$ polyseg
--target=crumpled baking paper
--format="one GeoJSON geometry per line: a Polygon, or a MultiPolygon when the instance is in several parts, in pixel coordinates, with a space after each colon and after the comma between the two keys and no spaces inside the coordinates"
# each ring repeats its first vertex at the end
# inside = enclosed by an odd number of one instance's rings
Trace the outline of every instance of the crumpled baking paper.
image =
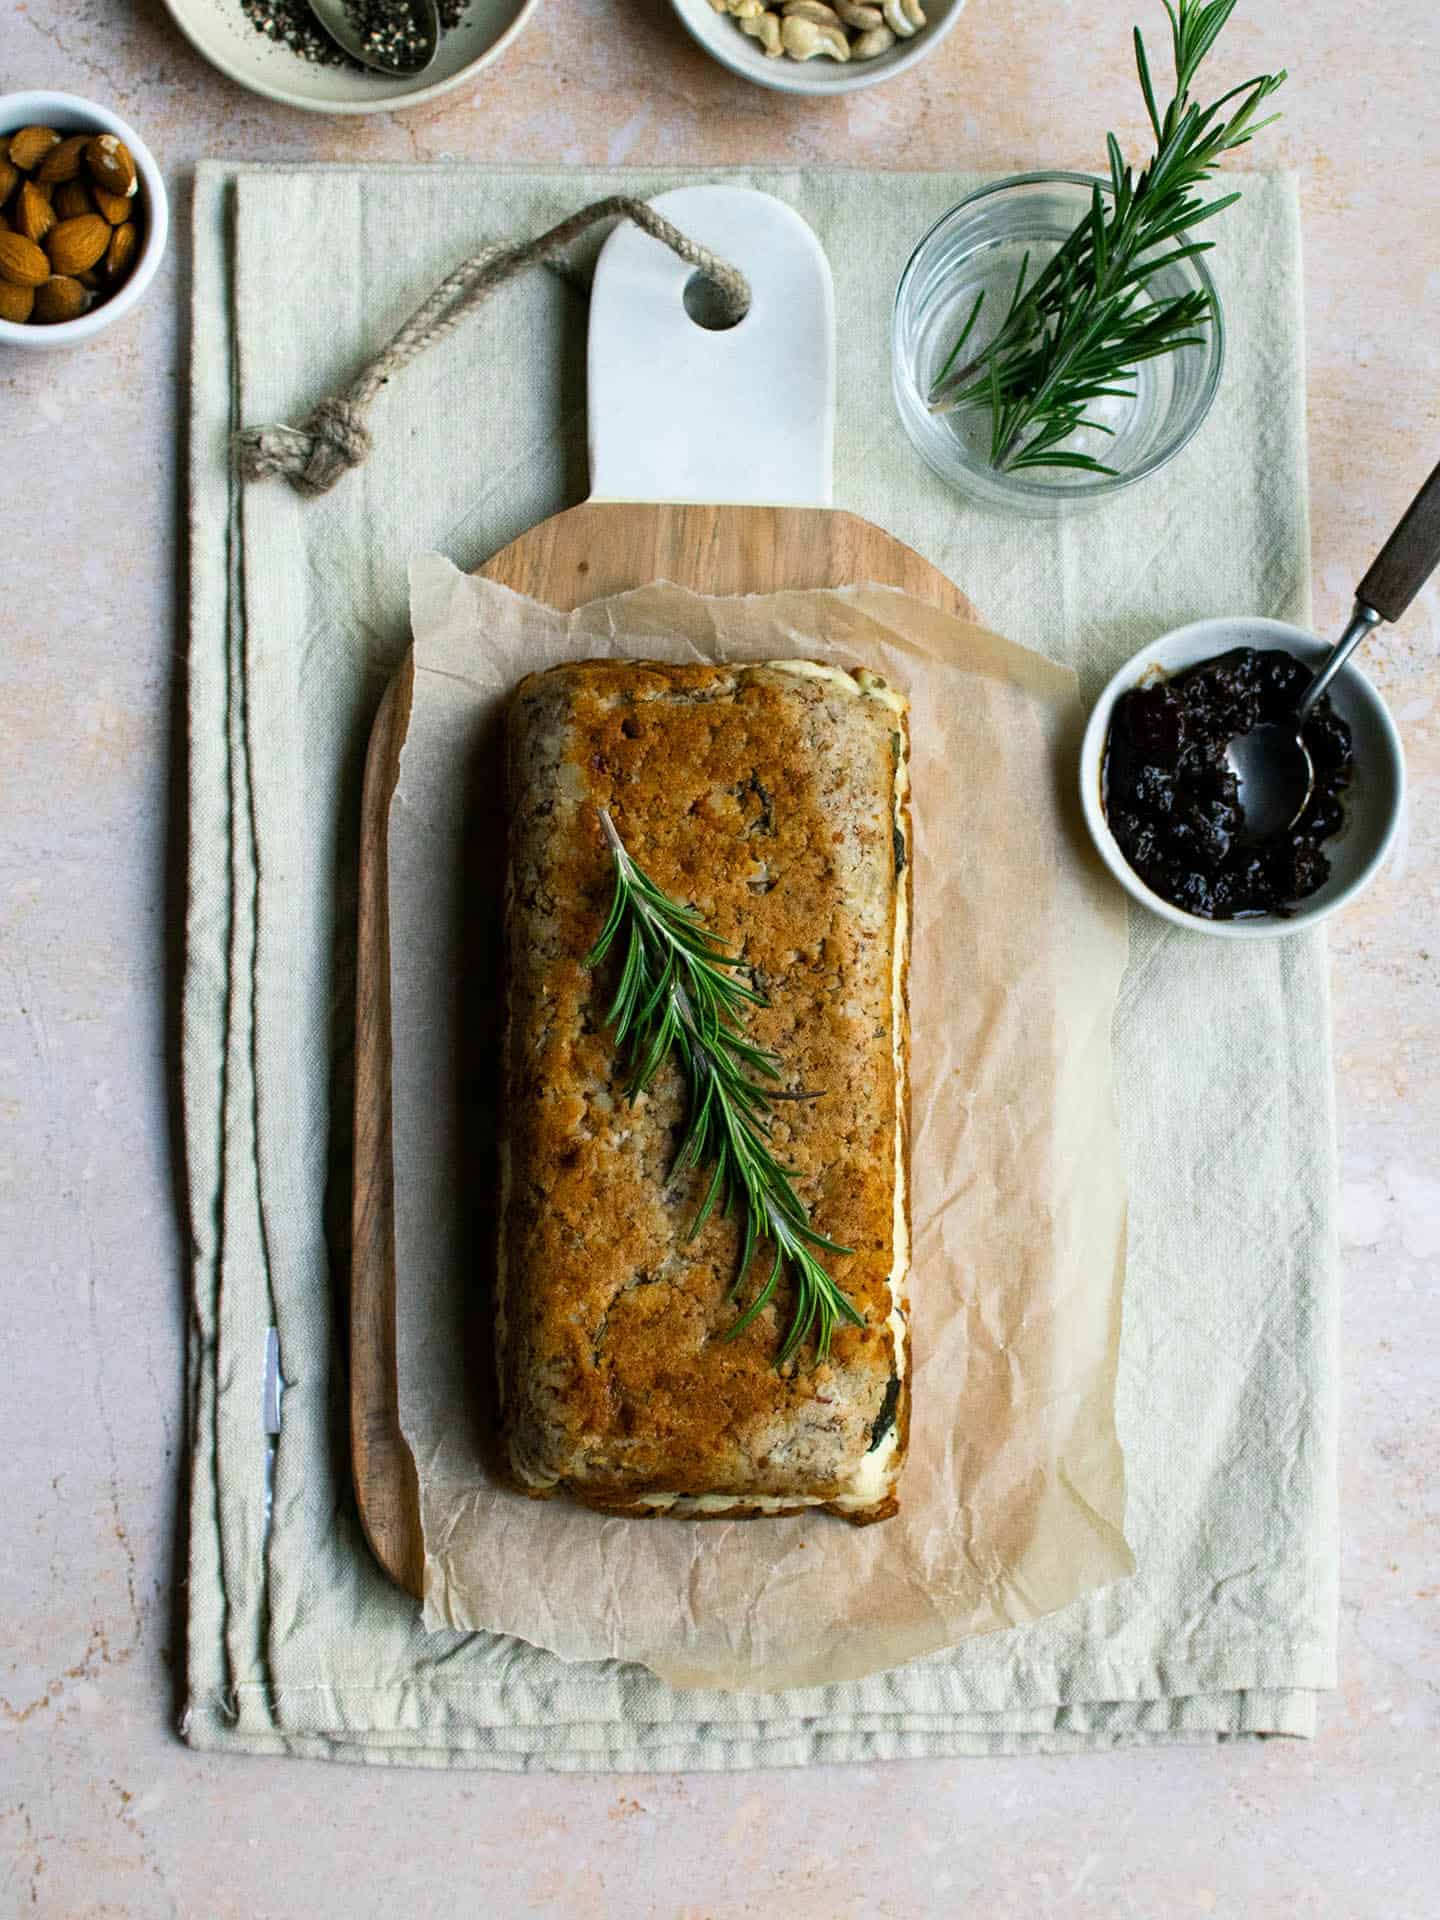
{"type": "Polygon", "coordinates": [[[848,1681],[979,1635],[1031,1622],[1132,1571],[1113,1399],[1124,1267],[1126,1197],[1114,1110],[1109,1026],[1127,947],[1122,896],[1104,882],[1080,826],[1073,768],[1082,717],[1073,674],[991,633],[892,590],[871,587],[715,600],[660,584],[561,614],[427,554],[411,564],[414,694],[388,833],[400,1418],[416,1460],[425,1535],[425,1624],[508,1633],[574,1660],[640,1661],[674,1686],[766,1690],[848,1681]],[[501,730],[504,699],[526,671],[595,656],[749,660],[801,656],[874,668],[910,695],[915,848],[912,979],[913,1422],[898,1517],[862,1530],[825,1514],[737,1522],[617,1518],[512,1492],[497,1470],[489,1287],[500,1032],[500,907],[504,860],[501,730]]]}

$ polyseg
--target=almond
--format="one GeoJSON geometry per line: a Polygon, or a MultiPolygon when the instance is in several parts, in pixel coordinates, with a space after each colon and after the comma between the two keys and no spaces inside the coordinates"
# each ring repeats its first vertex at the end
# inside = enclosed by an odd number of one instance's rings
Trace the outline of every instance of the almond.
{"type": "Polygon", "coordinates": [[[90,139],[85,149],[85,155],[91,175],[96,184],[111,193],[128,198],[135,196],[138,183],[135,163],[127,147],[114,134],[100,134],[90,139]]]}
{"type": "Polygon", "coordinates": [[[60,142],[61,136],[48,127],[33,125],[17,132],[10,139],[8,149],[9,159],[19,169],[26,172],[33,171],[60,142]]]}
{"type": "Polygon", "coordinates": [[[57,185],[77,179],[81,172],[89,136],[80,134],[64,138],[46,154],[39,167],[37,177],[41,182],[57,185]]]}
{"type": "Polygon", "coordinates": [[[35,297],[33,287],[19,286],[0,278],[0,319],[15,324],[24,324],[30,319],[35,297]]]}
{"type": "Polygon", "coordinates": [[[137,251],[138,235],[136,227],[132,221],[113,228],[105,256],[104,265],[107,278],[112,281],[117,280],[128,272],[137,251]]]}
{"type": "Polygon", "coordinates": [[[113,226],[117,226],[131,219],[135,211],[135,199],[123,195],[112,193],[98,185],[93,185],[91,191],[95,206],[102,215],[113,226]]]}
{"type": "Polygon", "coordinates": [[[48,237],[47,247],[51,268],[56,275],[72,276],[94,266],[105,253],[111,239],[111,229],[106,221],[97,214],[89,214],[59,222],[48,237]]]}
{"type": "Polygon", "coordinates": [[[51,204],[31,180],[26,179],[21,187],[15,203],[14,222],[15,230],[38,245],[44,242],[46,236],[56,224],[56,216],[51,204]]]}
{"type": "Polygon", "coordinates": [[[64,325],[115,294],[133,269],[143,246],[144,205],[134,159],[124,142],[109,132],[64,134],[39,124],[0,134],[0,320],[14,324],[64,325]]]}
{"type": "Polygon", "coordinates": [[[77,179],[58,186],[55,191],[52,204],[57,217],[64,219],[71,218],[96,211],[89,188],[83,180],[77,179]]]}
{"type": "Polygon", "coordinates": [[[34,291],[33,322],[40,324],[62,324],[80,317],[89,307],[93,297],[74,277],[56,275],[50,277],[34,291]]]}
{"type": "Polygon", "coordinates": [[[50,277],[51,267],[44,252],[30,240],[17,233],[0,234],[0,278],[20,287],[34,288],[50,277]]]}

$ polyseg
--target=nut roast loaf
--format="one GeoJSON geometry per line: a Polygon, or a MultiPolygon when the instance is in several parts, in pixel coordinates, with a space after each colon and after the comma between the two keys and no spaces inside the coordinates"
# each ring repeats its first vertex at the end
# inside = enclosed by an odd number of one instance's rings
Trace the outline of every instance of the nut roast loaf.
{"type": "Polygon", "coordinates": [[[496,1309],[497,1352],[506,1456],[516,1484],[536,1497],[562,1493],[610,1514],[744,1518],[821,1507],[859,1524],[891,1516],[908,1437],[908,955],[911,881],[907,703],[875,676],[797,660],[757,665],[677,665],[613,660],[566,665],[525,679],[508,713],[507,1025],[496,1309]],[[779,1057],[789,1098],[775,1104],[771,1146],[791,1169],[815,1227],[850,1251],[821,1257],[865,1322],[839,1325],[824,1359],[810,1342],[776,1364],[793,1303],[790,1278],[738,1338],[723,1338],[767,1276],[771,1254],[762,1246],[736,1290],[741,1229],[718,1210],[690,1237],[709,1169],[674,1170],[686,1112],[686,1082],[672,1063],[634,1100],[607,1020],[616,963],[586,964],[608,908],[614,872],[599,818],[603,808],[644,872],[737,953],[765,1001],[746,1014],[747,1035],[779,1057]]]}

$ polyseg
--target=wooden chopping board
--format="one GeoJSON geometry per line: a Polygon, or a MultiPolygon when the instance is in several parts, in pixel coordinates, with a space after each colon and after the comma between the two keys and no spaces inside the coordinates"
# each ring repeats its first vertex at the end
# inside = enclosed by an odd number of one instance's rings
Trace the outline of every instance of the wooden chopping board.
{"type": "MultiPolygon", "coordinates": [[[[423,1554],[414,1463],[400,1427],[396,1362],[396,1274],[391,1119],[390,941],[388,918],[388,818],[410,711],[414,663],[408,656],[379,707],[368,751],[362,806],[357,995],[355,1151],[350,1342],[352,1458],[360,1516],[376,1558],[390,1577],[417,1597],[421,1593],[423,1554]]],[[[588,502],[545,521],[502,550],[481,571],[484,576],[563,611],[659,580],[715,596],[873,584],[901,589],[968,620],[977,616],[960,590],[910,548],[861,518],[823,506],[717,506],[619,503],[613,500],[588,502]]],[[[592,317],[592,473],[618,470],[596,454],[596,320],[592,317]]],[[[741,256],[759,295],[764,283],[754,258],[741,256]]],[[[776,318],[794,338],[792,300],[776,318]]],[[[821,448],[828,499],[829,426],[821,448]]],[[[627,397],[630,431],[623,446],[632,445],[634,394],[627,397]]],[[[721,252],[723,235],[709,241],[721,252]]]]}

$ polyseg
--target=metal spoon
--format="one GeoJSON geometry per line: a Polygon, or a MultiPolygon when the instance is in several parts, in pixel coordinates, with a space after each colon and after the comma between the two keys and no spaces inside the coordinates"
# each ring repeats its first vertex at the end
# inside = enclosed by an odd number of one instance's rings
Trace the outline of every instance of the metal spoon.
{"type": "Polygon", "coordinates": [[[1379,623],[1399,620],[1440,562],[1440,469],[1437,465],[1358,587],[1354,612],[1346,630],[1297,705],[1293,720],[1264,724],[1231,741],[1226,755],[1237,778],[1247,840],[1261,840],[1293,826],[1309,803],[1315,784],[1315,769],[1303,736],[1305,724],[1341,668],[1379,623]]]}
{"type": "Polygon", "coordinates": [[[413,27],[392,39],[383,38],[379,32],[358,25],[345,0],[308,0],[311,12],[325,32],[353,59],[370,69],[394,77],[414,77],[424,72],[434,61],[439,47],[440,25],[437,0],[408,0],[407,9],[413,27]]]}

